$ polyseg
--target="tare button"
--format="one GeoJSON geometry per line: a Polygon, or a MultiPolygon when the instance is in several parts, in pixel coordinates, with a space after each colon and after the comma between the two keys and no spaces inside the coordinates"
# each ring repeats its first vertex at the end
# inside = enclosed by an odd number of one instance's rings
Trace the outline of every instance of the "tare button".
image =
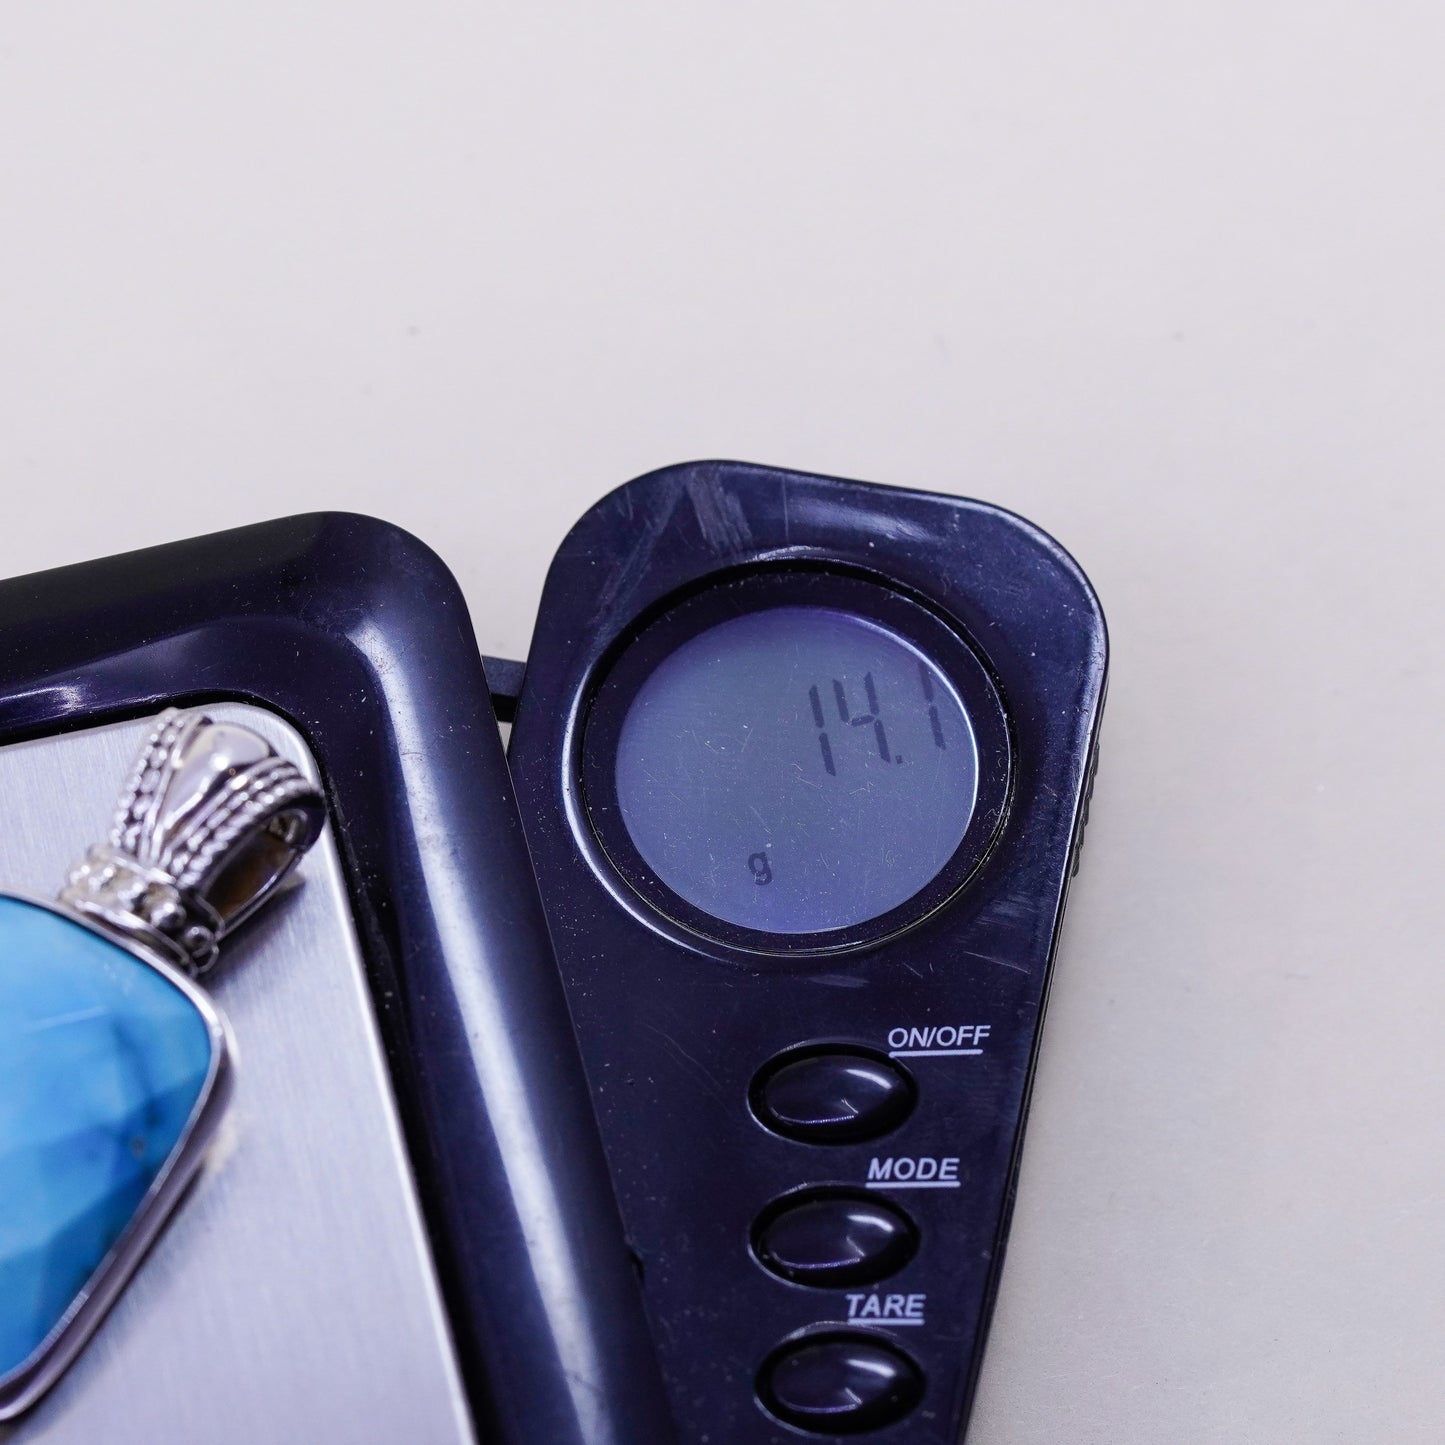
{"type": "Polygon", "coordinates": [[[840,1331],[802,1337],[779,1346],[765,1361],[758,1375],[758,1394],[765,1407],[776,1417],[799,1429],[824,1434],[855,1434],[884,1427],[902,1418],[917,1405],[924,1392],[924,1379],[916,1364],[900,1350],[879,1339],[861,1333],[840,1331]]]}

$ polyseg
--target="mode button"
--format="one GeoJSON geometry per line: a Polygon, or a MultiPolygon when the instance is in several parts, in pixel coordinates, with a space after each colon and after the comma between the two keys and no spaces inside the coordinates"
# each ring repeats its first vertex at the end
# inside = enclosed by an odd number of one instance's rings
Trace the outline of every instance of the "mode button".
{"type": "Polygon", "coordinates": [[[765,1210],[754,1230],[754,1250],[760,1262],[774,1274],[793,1282],[820,1288],[874,1282],[897,1272],[913,1257],[919,1240],[910,1219],[890,1202],[845,1190],[824,1188],[785,1196],[765,1210]]]}

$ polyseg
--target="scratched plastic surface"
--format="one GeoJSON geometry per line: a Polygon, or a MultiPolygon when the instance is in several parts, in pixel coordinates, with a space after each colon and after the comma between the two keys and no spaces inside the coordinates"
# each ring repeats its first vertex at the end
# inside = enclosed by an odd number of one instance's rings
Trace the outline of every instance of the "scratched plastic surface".
{"type": "Polygon", "coordinates": [[[729,464],[698,464],[646,476],[601,501],[567,537],[548,578],[509,753],[522,810],[630,1239],[638,1254],[674,1409],[687,1439],[705,1445],[780,1445],[803,1438],[761,1410],[753,1380],[762,1359],[793,1332],[843,1324],[885,1339],[919,1362],[927,1381],[922,1401],[903,1420],[863,1436],[808,1436],[939,1445],[956,1440],[968,1411],[996,1287],[1050,968],[1078,834],[1105,683],[1106,635],[1097,599],[1076,564],[1044,534],[1016,517],[980,503],[729,464]],[[956,622],[991,668],[1008,714],[1014,756],[1007,815],[990,853],[962,893],[892,942],[819,957],[767,958],[666,925],[607,867],[581,810],[575,750],[590,678],[640,614],[716,572],[762,561],[845,564],[920,595],[956,622]],[[916,1221],[920,1243],[911,1261],[881,1285],[816,1289],[779,1279],[750,1257],[749,1232],[767,1204],[795,1188],[831,1184],[877,1193],[916,1221]],[[895,1132],[859,1143],[803,1144],[766,1131],[748,1110],[749,1081],[769,1059],[797,1045],[829,1039],[894,1057],[917,1081],[917,1104],[895,1132]]]}

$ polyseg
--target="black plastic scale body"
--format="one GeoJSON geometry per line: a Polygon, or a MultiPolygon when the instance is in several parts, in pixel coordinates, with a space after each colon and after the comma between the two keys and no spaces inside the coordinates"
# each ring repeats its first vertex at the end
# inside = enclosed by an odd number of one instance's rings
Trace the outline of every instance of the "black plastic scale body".
{"type": "Polygon", "coordinates": [[[701,464],[664,470],[623,487],[590,510],[560,548],[547,582],[509,750],[517,794],[628,1235],[683,1439],[720,1444],[838,1438],[951,1443],[965,1424],[998,1279],[1053,952],[1085,815],[1106,676],[1105,622],[1087,579],[1057,544],[1018,517],[976,502],[731,464],[701,464]]]}

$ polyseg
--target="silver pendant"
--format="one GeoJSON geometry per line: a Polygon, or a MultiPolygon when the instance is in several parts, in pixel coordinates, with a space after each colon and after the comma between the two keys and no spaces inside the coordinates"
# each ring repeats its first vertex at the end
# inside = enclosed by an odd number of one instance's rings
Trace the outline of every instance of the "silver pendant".
{"type": "Polygon", "coordinates": [[[200,1164],[229,1095],[228,1028],[195,979],[213,965],[222,939],[269,898],[320,834],[325,815],[321,794],[252,730],[172,708],[158,718],[120,797],[109,839],[73,868],[57,904],[0,892],[0,1421],[27,1409],[54,1383],[100,1321],[200,1164]]]}

